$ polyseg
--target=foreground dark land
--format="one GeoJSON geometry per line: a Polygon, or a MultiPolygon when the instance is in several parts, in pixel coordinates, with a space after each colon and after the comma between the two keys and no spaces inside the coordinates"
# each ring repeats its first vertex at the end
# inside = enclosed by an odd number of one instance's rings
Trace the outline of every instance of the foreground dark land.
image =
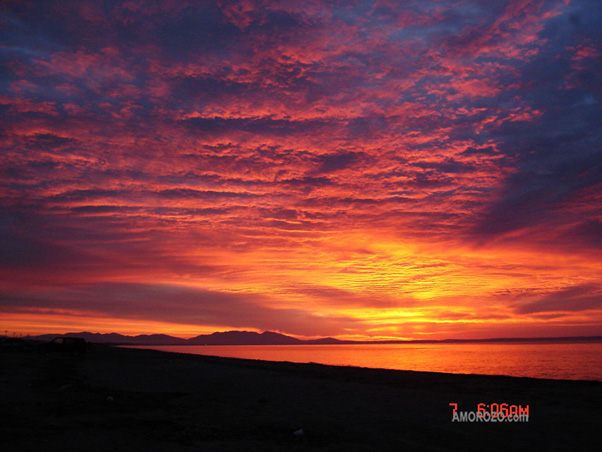
{"type": "Polygon", "coordinates": [[[602,382],[540,380],[523,378],[440,374],[323,366],[315,364],[278,363],[174,354],[149,350],[122,349],[95,345],[91,351],[81,356],[57,353],[46,354],[33,351],[0,351],[0,448],[4,451],[279,451],[333,451],[562,450],[600,450],[599,431],[602,426],[602,382]],[[461,411],[476,411],[479,403],[505,403],[529,406],[529,423],[451,423],[451,402],[457,403],[461,411]],[[303,429],[303,435],[293,435],[298,429],[303,429]]]}

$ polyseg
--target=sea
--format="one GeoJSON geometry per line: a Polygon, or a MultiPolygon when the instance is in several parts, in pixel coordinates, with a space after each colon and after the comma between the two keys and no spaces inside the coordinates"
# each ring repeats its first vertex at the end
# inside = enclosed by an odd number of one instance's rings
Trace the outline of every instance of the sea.
{"type": "Polygon", "coordinates": [[[602,380],[602,342],[578,343],[483,343],[375,344],[298,345],[192,346],[128,346],[128,348],[145,348],[180,353],[274,361],[284,361],[300,363],[317,363],[330,365],[463,374],[503,375],[507,376],[573,380],[602,380]]]}

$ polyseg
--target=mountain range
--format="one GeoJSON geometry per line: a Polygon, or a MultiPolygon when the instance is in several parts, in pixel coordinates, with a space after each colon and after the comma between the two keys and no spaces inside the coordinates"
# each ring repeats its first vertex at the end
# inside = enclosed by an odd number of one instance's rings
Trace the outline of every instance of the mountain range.
{"type": "Polygon", "coordinates": [[[206,335],[201,335],[188,339],[184,339],[163,334],[158,334],[131,336],[123,335],[115,333],[105,334],[85,332],[75,333],[69,333],[61,335],[49,334],[31,337],[34,340],[48,341],[58,336],[75,337],[80,337],[90,342],[120,345],[291,345],[314,344],[337,344],[346,342],[331,338],[324,338],[312,340],[303,340],[274,332],[268,331],[261,333],[246,331],[228,331],[226,332],[217,332],[206,335]]]}
{"type": "Polygon", "coordinates": [[[328,344],[366,344],[370,343],[378,344],[413,343],[455,343],[484,342],[581,342],[602,341],[602,336],[572,337],[509,338],[475,339],[419,340],[355,341],[343,341],[331,337],[309,340],[304,340],[274,332],[268,331],[261,333],[246,331],[227,331],[198,336],[188,339],[180,338],[163,334],[156,334],[131,336],[114,333],[106,334],[85,332],[61,334],[48,334],[31,337],[32,340],[49,341],[58,336],[69,337],[80,337],[89,342],[119,345],[295,345],[328,344]]]}

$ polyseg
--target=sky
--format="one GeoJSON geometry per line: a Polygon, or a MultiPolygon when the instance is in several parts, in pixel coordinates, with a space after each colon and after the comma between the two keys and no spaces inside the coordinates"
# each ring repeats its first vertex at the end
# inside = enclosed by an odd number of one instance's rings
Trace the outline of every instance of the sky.
{"type": "Polygon", "coordinates": [[[0,329],[25,334],[78,331],[131,334],[162,333],[182,337],[227,330],[274,331],[302,338],[329,336],[345,339],[426,339],[602,335],[602,4],[598,0],[276,1],[4,1],[0,11],[0,329]]]}

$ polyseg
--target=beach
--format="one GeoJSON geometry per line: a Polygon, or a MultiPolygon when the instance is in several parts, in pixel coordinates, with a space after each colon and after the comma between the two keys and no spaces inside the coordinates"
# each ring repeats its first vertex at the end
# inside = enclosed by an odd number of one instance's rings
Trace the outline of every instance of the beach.
{"type": "Polygon", "coordinates": [[[44,353],[33,350],[0,350],[0,433],[3,451],[282,451],[367,451],[564,450],[577,451],[598,450],[597,431],[602,424],[602,382],[550,380],[496,376],[462,375],[388,370],[223,358],[94,345],[90,351],[77,356],[65,353],[44,353]],[[452,403],[456,403],[459,411],[476,411],[479,404],[505,403],[529,408],[529,422],[452,422],[452,403]]]}

